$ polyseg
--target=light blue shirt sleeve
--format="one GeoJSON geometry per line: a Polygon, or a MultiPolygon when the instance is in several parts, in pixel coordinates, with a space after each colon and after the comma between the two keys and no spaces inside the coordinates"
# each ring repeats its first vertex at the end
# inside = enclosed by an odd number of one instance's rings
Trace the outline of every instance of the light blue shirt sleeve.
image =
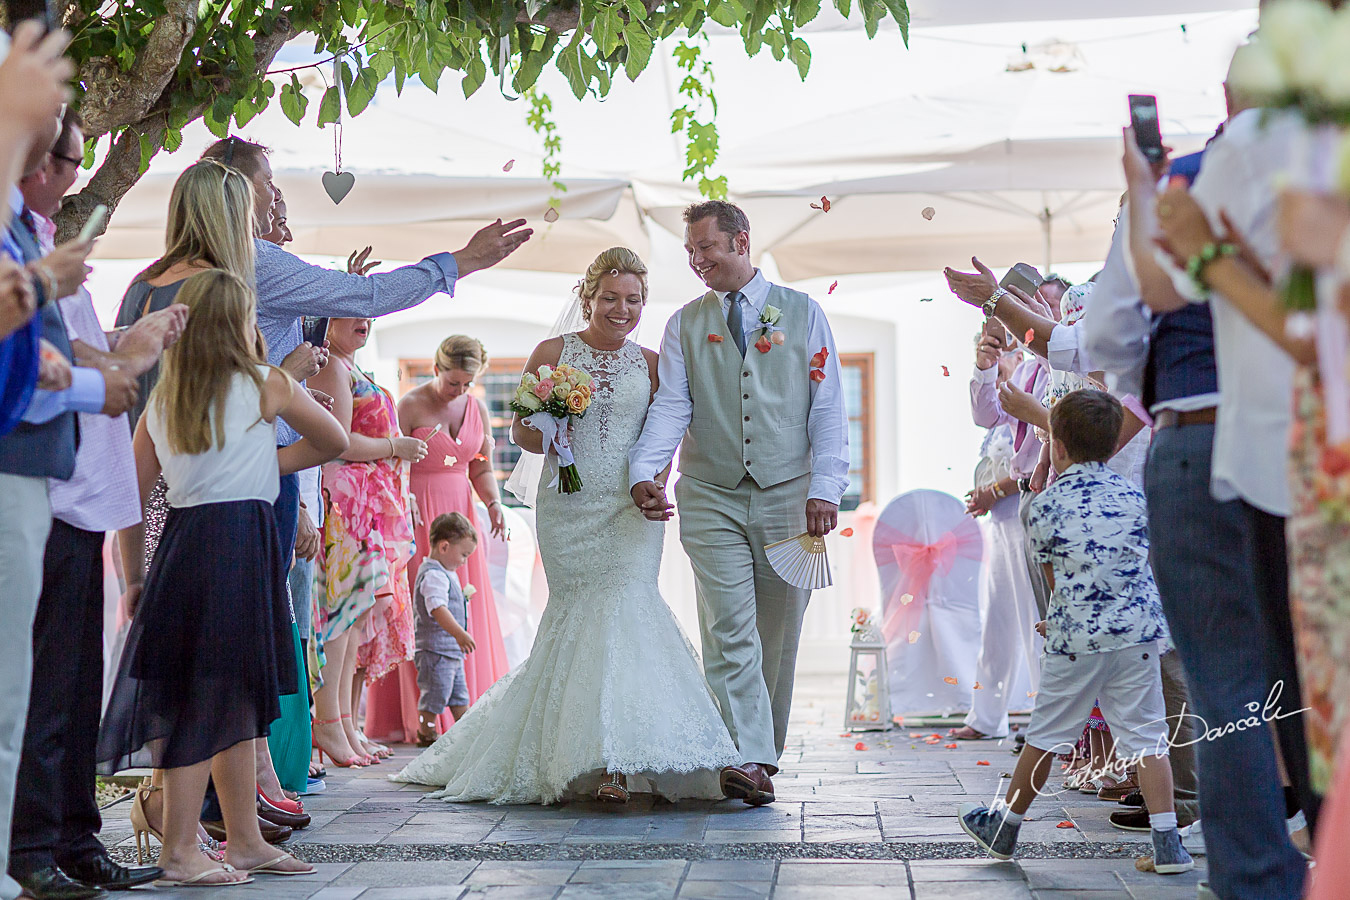
{"type": "Polygon", "coordinates": [[[61,391],[36,390],[22,418],[30,424],[43,424],[68,411],[95,414],[102,413],[106,399],[106,386],[103,374],[98,369],[86,367],[72,367],[72,385],[61,391]]]}

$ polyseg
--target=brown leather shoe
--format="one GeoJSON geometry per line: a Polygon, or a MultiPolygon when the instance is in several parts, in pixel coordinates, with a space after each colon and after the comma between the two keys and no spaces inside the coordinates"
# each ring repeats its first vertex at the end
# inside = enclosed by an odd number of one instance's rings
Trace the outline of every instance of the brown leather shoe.
{"type": "Polygon", "coordinates": [[[759,806],[774,802],[776,798],[770,777],[762,765],[757,763],[748,763],[738,766],[730,766],[721,770],[719,782],[724,795],[729,798],[742,800],[750,806],[759,806]]]}
{"type": "MultiPolygon", "coordinates": [[[[277,825],[259,817],[258,822],[262,837],[267,842],[273,844],[283,843],[291,838],[294,830],[290,827],[277,825]]],[[[217,841],[226,842],[227,836],[224,821],[202,821],[203,826],[209,836],[217,841]]]]}
{"type": "Polygon", "coordinates": [[[275,806],[260,793],[257,802],[257,812],[260,819],[278,826],[283,826],[295,829],[303,829],[311,823],[311,817],[306,813],[293,813],[275,806]]]}

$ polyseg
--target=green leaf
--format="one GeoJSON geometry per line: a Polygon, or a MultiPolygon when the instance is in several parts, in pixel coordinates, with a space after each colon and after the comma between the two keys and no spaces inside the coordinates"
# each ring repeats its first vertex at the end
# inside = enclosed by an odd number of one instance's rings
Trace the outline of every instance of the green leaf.
{"type": "Polygon", "coordinates": [[[319,127],[338,122],[340,117],[340,100],[337,86],[331,86],[326,89],[321,101],[316,122],[319,127]]]}
{"type": "Polygon", "coordinates": [[[834,0],[835,9],[839,12],[840,15],[846,18],[850,15],[851,7],[851,0],[834,0]]]}
{"type": "Polygon", "coordinates": [[[819,14],[822,0],[796,0],[792,5],[792,19],[795,25],[799,27],[814,20],[819,14]]]}
{"type": "Polygon", "coordinates": [[[486,77],[487,69],[481,58],[475,58],[469,62],[462,80],[462,88],[465,98],[470,97],[483,83],[486,77]]]}
{"type": "Polygon", "coordinates": [[[570,44],[559,53],[556,64],[558,69],[564,74],[575,97],[579,100],[585,98],[588,82],[583,72],[584,56],[578,36],[582,33],[578,31],[570,44]]]}
{"type": "Polygon", "coordinates": [[[147,170],[151,160],[157,151],[152,140],[146,133],[138,133],[140,152],[140,159],[138,175],[143,175],[147,170]]]}
{"type": "Polygon", "coordinates": [[[234,105],[233,112],[234,118],[239,127],[242,128],[254,117],[261,108],[252,98],[246,97],[241,99],[234,105]]]}
{"type": "Polygon", "coordinates": [[[309,102],[303,91],[296,75],[292,73],[290,82],[282,86],[279,100],[282,111],[294,124],[299,125],[303,118],[309,102]]]}
{"type": "Polygon", "coordinates": [[[809,71],[812,56],[810,48],[802,38],[794,38],[789,49],[789,56],[796,66],[800,77],[804,81],[809,71]]]}
{"type": "Polygon", "coordinates": [[[379,85],[379,79],[373,68],[362,68],[346,94],[348,112],[352,116],[358,115],[366,108],[373,98],[379,85]]]}
{"type": "Polygon", "coordinates": [[[899,26],[904,44],[908,48],[908,41],[910,21],[910,12],[906,0],[884,0],[886,6],[899,26]]]}
{"type": "Polygon", "coordinates": [[[625,74],[629,77],[630,81],[636,81],[637,76],[648,66],[654,47],[654,42],[642,24],[630,23],[624,31],[624,39],[627,49],[627,54],[624,61],[625,74]]]}

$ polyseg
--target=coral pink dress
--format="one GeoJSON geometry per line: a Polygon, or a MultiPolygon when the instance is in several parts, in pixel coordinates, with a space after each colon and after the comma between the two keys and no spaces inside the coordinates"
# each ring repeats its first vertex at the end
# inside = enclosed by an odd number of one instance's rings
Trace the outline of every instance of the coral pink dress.
{"type": "MultiPolygon", "coordinates": [[[[468,474],[470,464],[485,445],[486,429],[479,403],[469,398],[458,434],[452,438],[445,429],[429,437],[433,428],[415,428],[411,435],[428,441],[427,457],[411,466],[410,488],[421,512],[421,524],[415,527],[417,549],[408,571],[409,584],[415,582],[418,569],[429,550],[428,532],[431,523],[440,513],[459,512],[477,524],[474,493],[468,474]]],[[[468,604],[468,630],[476,644],[476,650],[465,657],[466,678],[471,704],[510,669],[495,604],[485,550],[486,536],[481,534],[478,547],[457,575],[462,586],[476,589],[468,604]]],[[[399,667],[397,680],[390,676],[367,691],[366,733],[376,740],[415,741],[418,727],[416,669],[411,662],[399,667]]],[[[447,710],[438,718],[438,731],[443,733],[454,721],[447,710]]]]}

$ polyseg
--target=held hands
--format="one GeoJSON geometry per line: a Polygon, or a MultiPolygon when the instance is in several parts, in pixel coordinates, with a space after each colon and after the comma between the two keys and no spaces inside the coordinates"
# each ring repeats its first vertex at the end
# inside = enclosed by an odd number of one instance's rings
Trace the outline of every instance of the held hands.
{"type": "Polygon", "coordinates": [[[838,519],[838,504],[815,498],[807,500],[806,507],[807,533],[814,537],[823,537],[835,529],[838,519]]]}
{"type": "Polygon", "coordinates": [[[304,381],[318,374],[320,370],[326,366],[329,357],[328,344],[326,340],[322,346],[317,347],[308,342],[301,343],[282,360],[281,368],[298,381],[304,381]]]}
{"type": "Polygon", "coordinates": [[[427,446],[425,442],[413,437],[393,437],[389,439],[393,447],[393,455],[398,458],[415,463],[421,461],[427,455],[427,446]]]}
{"type": "Polygon", "coordinates": [[[379,260],[366,262],[372,250],[372,246],[368,245],[363,250],[351,252],[347,262],[347,273],[364,276],[377,266],[383,263],[379,260]]]}
{"type": "Polygon", "coordinates": [[[667,499],[664,486],[654,481],[646,481],[635,484],[631,490],[631,495],[637,507],[642,513],[644,517],[651,521],[666,521],[673,517],[674,508],[667,499]]]}
{"type": "Polygon", "coordinates": [[[944,273],[951,291],[964,302],[977,308],[982,306],[998,288],[998,281],[993,272],[972,256],[972,264],[977,271],[971,273],[961,272],[951,268],[945,268],[944,273]]]}
{"type": "Polygon", "coordinates": [[[518,219],[504,224],[500,219],[476,232],[464,248],[453,253],[460,278],[472,272],[492,267],[514,252],[532,236],[532,229],[521,227],[526,224],[526,219],[518,219]]]}
{"type": "Polygon", "coordinates": [[[992,486],[984,486],[976,488],[966,494],[966,512],[973,517],[979,517],[989,513],[997,499],[992,486]]]}

